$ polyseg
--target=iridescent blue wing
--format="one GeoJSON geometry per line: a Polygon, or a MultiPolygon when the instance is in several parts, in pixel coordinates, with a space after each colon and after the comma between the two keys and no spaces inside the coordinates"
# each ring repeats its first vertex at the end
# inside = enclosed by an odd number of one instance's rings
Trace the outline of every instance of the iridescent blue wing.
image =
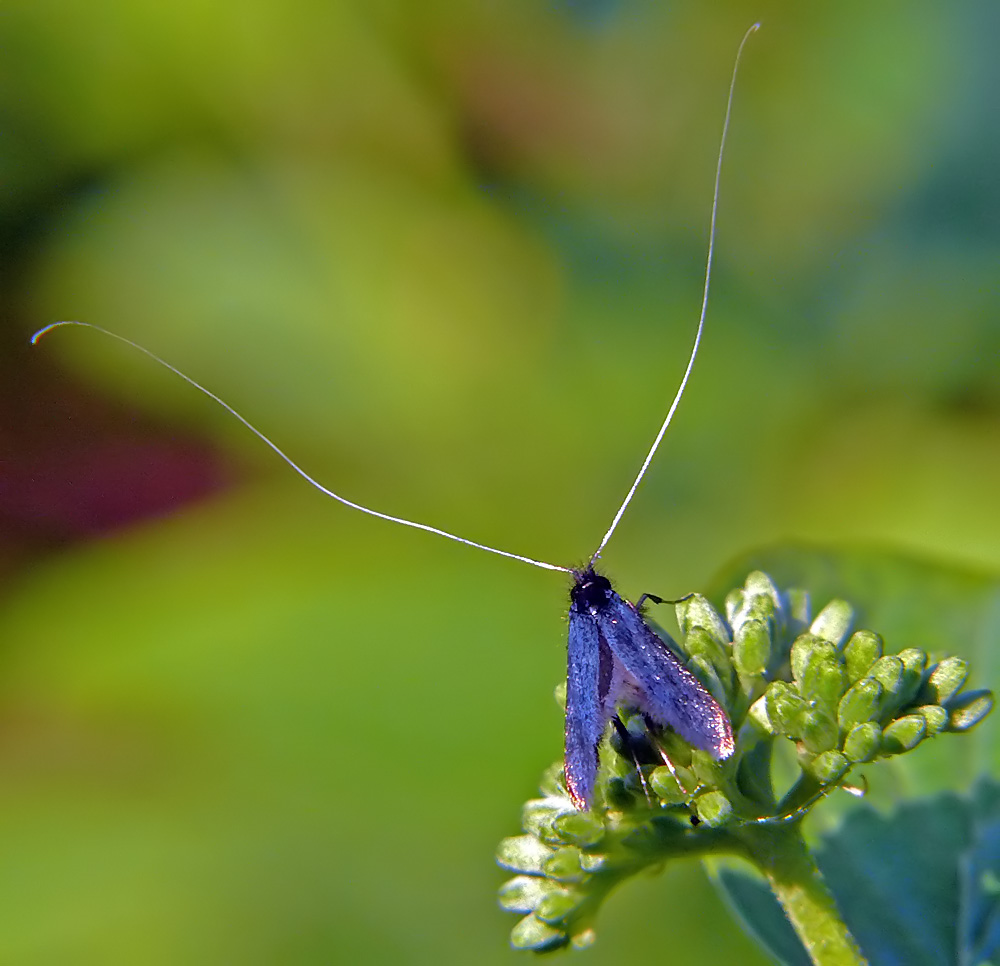
{"type": "Polygon", "coordinates": [[[670,727],[693,746],[708,751],[717,759],[729,757],[734,749],[732,727],[726,713],[695,676],[669,649],[646,624],[638,610],[613,592],[607,604],[595,617],[598,633],[633,680],[639,692],[635,699],[640,709],[659,725],[670,727]]]}
{"type": "Polygon", "coordinates": [[[580,613],[570,609],[568,636],[564,769],[567,787],[575,805],[582,810],[590,807],[598,766],[598,746],[610,717],[605,706],[612,675],[612,657],[602,637],[594,617],[588,613],[580,613]]]}

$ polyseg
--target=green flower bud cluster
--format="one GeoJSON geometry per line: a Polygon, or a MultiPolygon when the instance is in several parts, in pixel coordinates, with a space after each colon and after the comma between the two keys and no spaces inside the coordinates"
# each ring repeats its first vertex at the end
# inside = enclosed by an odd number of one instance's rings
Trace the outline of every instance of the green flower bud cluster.
{"type": "Polygon", "coordinates": [[[790,645],[788,666],[791,680],[773,680],[750,709],[747,720],[769,737],[786,736],[796,742],[800,767],[822,787],[839,781],[853,765],[912,750],[922,741],[945,731],[966,731],[984,717],[992,707],[992,694],[987,691],[961,691],[969,672],[964,661],[953,656],[929,666],[927,653],[915,647],[887,656],[880,636],[864,629],[850,634],[854,614],[844,601],[832,601],[790,645]]]}
{"type": "Polygon", "coordinates": [[[515,874],[500,890],[500,905],[523,916],[511,934],[515,948],[541,951],[568,945],[583,947],[594,941],[594,917],[604,897],[620,881],[646,867],[680,855],[745,854],[749,831],[764,824],[799,821],[829,789],[845,783],[853,767],[910,751],[935,734],[968,731],[993,708],[989,691],[962,691],[969,672],[963,660],[947,656],[934,663],[917,647],[886,655],[882,639],[870,630],[853,630],[854,612],[846,602],[834,600],[813,617],[808,594],[795,590],[781,592],[767,575],[757,571],[726,597],[723,617],[705,598],[695,594],[675,604],[683,639],[679,645],[660,633],[729,713],[736,736],[736,753],[721,763],[669,732],[650,734],[643,716],[628,708],[618,709],[622,724],[602,743],[600,772],[593,809],[581,813],[567,796],[560,763],[548,770],[542,786],[543,797],[526,803],[522,815],[522,835],[503,840],[497,854],[499,865],[515,874]],[[793,741],[801,775],[779,802],[771,791],[770,768],[774,743],[785,739],[793,741]]]}
{"type": "MultiPolygon", "coordinates": [[[[616,884],[667,855],[683,855],[694,832],[691,822],[667,810],[655,816],[640,813],[633,804],[583,812],[576,809],[562,785],[561,765],[553,765],[540,786],[544,797],[527,802],[522,809],[522,835],[504,839],[497,850],[497,863],[515,875],[501,887],[499,898],[502,908],[523,916],[510,934],[514,948],[544,951],[568,945],[583,949],[595,940],[593,921],[603,899],[616,884]]],[[[608,791],[609,797],[628,798],[612,781],[608,791]]]]}

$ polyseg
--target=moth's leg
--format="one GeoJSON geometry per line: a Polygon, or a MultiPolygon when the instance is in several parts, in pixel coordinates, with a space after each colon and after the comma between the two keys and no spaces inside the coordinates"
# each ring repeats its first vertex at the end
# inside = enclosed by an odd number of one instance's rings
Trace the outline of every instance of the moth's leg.
{"type": "Polygon", "coordinates": [[[681,780],[673,763],[666,751],[657,745],[663,763],[674,779],[685,798],[690,798],[693,793],[689,792],[681,780]]]}
{"type": "Polygon", "coordinates": [[[651,809],[654,804],[643,771],[635,751],[635,744],[636,740],[622,721],[620,715],[615,714],[612,719],[612,724],[622,744],[629,750],[630,756],[635,767],[648,804],[651,809]]]}
{"type": "Polygon", "coordinates": [[[694,594],[690,593],[677,599],[665,599],[653,594],[645,593],[640,596],[635,605],[640,611],[644,603],[648,600],[656,604],[668,604],[675,605],[693,598],[694,594]]]}
{"type": "MultiPolygon", "coordinates": [[[[653,744],[657,751],[661,760],[672,776],[677,784],[682,794],[689,800],[701,789],[701,785],[692,790],[686,788],[681,779],[674,764],[664,748],[657,742],[653,739],[653,744]]],[[[648,730],[651,736],[655,733],[656,724],[649,717],[644,715],[644,719],[648,730]]]]}

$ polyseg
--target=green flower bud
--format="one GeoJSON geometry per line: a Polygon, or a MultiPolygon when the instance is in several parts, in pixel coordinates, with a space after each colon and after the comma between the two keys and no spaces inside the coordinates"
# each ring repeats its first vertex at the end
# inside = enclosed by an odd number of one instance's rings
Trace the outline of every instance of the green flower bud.
{"type": "Polygon", "coordinates": [[[876,722],[870,721],[854,725],[850,730],[845,738],[843,748],[845,756],[852,762],[865,762],[873,760],[880,750],[882,741],[882,730],[876,722]]]}
{"type": "Polygon", "coordinates": [[[553,829],[562,842],[584,849],[593,847],[603,839],[605,832],[604,824],[588,812],[574,811],[560,814],[552,824],[553,829]]]}
{"type": "Polygon", "coordinates": [[[627,777],[616,776],[608,778],[605,785],[605,802],[608,807],[614,809],[629,809],[635,806],[636,796],[632,791],[633,775],[627,777]]]}
{"type": "Polygon", "coordinates": [[[540,782],[540,790],[544,797],[564,800],[568,807],[570,800],[566,788],[562,762],[555,762],[544,771],[540,782]]]}
{"type": "Polygon", "coordinates": [[[838,707],[838,720],[842,730],[849,731],[855,724],[874,720],[880,713],[883,700],[884,688],[875,678],[864,677],[845,693],[838,707]]]}
{"type": "Polygon", "coordinates": [[[839,730],[836,723],[830,715],[817,707],[808,709],[800,718],[799,733],[802,742],[809,751],[815,754],[831,750],[837,746],[839,737],[839,730]]]}
{"type": "Polygon", "coordinates": [[[648,780],[650,789],[663,801],[672,804],[678,804],[684,802],[687,798],[685,791],[678,785],[678,780],[668,767],[660,766],[653,770],[648,780]]]}
{"type": "Polygon", "coordinates": [[[567,846],[556,850],[543,861],[542,868],[543,874],[559,882],[578,882],[582,880],[584,874],[581,865],[581,854],[579,849],[571,846],[567,846]]]}
{"type": "Polygon", "coordinates": [[[839,647],[847,638],[854,620],[854,610],[847,602],[840,600],[833,600],[820,612],[810,626],[810,633],[839,647]]]}
{"type": "Polygon", "coordinates": [[[693,749],[691,756],[691,771],[695,780],[693,784],[687,787],[697,787],[698,785],[717,786],[722,783],[722,766],[709,752],[693,749]]]}
{"type": "Polygon", "coordinates": [[[919,697],[923,703],[944,704],[957,693],[964,684],[968,675],[968,668],[966,662],[960,658],[952,656],[944,659],[933,668],[919,697]]]}
{"type": "Polygon", "coordinates": [[[511,871],[537,876],[544,874],[544,864],[554,854],[554,850],[550,848],[531,835],[522,835],[503,839],[497,848],[496,861],[500,866],[511,871]]]}
{"type": "Polygon", "coordinates": [[[818,754],[809,767],[809,771],[821,784],[826,785],[834,783],[844,775],[850,766],[848,759],[839,752],[831,750],[818,754]]]}
{"type": "Polygon", "coordinates": [[[811,601],[808,591],[797,589],[791,589],[787,592],[788,606],[788,624],[793,629],[793,633],[799,633],[810,625],[811,619],[811,601]]]}
{"type": "Polygon", "coordinates": [[[768,698],[766,693],[756,700],[748,711],[746,720],[763,733],[775,737],[780,731],[780,726],[771,719],[768,708],[768,698]]]}
{"type": "Polygon", "coordinates": [[[551,925],[558,925],[577,912],[586,901],[586,896],[569,890],[552,890],[543,897],[534,911],[535,916],[540,920],[551,925]]]}
{"type": "Polygon", "coordinates": [[[791,685],[782,681],[777,681],[772,683],[765,694],[767,717],[777,732],[797,736],[798,718],[806,707],[805,701],[791,685]]]}
{"type": "MultiPolygon", "coordinates": [[[[694,656],[688,663],[689,667],[718,702],[724,706],[728,703],[729,688],[723,684],[713,664],[702,656],[694,656]]],[[[731,684],[732,669],[730,664],[728,676],[731,684]]]]}
{"type": "Polygon", "coordinates": [[[731,640],[730,631],[724,620],[712,606],[704,596],[696,594],[676,604],[676,613],[678,624],[685,636],[690,635],[693,629],[697,627],[703,628],[707,632],[721,645],[728,645],[731,640]]]}
{"type": "Polygon", "coordinates": [[[551,799],[536,799],[528,802],[523,806],[521,816],[521,827],[524,832],[550,844],[557,844],[561,841],[553,827],[553,823],[562,810],[554,804],[551,799]]]}
{"type": "Polygon", "coordinates": [[[815,701],[833,715],[846,688],[846,674],[842,665],[837,660],[815,660],[807,666],[800,687],[800,693],[808,700],[815,701]]]}
{"type": "Polygon", "coordinates": [[[531,950],[539,952],[556,948],[567,943],[568,937],[564,931],[540,921],[532,914],[521,919],[511,932],[510,941],[513,948],[521,950],[531,950]]]}
{"type": "Polygon", "coordinates": [[[775,608],[780,608],[782,604],[781,595],[776,585],[768,575],[761,571],[753,571],[748,576],[744,585],[744,590],[747,597],[765,597],[771,600],[775,608]]]}
{"type": "Polygon", "coordinates": [[[914,710],[924,718],[927,726],[927,736],[930,737],[939,733],[947,726],[949,719],[949,714],[946,708],[938,705],[922,705],[914,710]]]}
{"type": "Polygon", "coordinates": [[[901,685],[896,699],[901,707],[910,703],[916,696],[920,688],[927,662],[927,653],[919,648],[909,648],[901,651],[897,655],[902,662],[904,667],[901,685]]]}
{"type": "Polygon", "coordinates": [[[545,896],[554,891],[566,892],[566,890],[547,879],[535,876],[520,875],[513,878],[504,883],[499,889],[498,896],[501,907],[508,911],[524,914],[534,911],[545,896]]]}
{"type": "Polygon", "coordinates": [[[868,674],[873,664],[882,656],[883,644],[881,637],[871,631],[861,630],[853,634],[843,649],[843,655],[849,681],[853,682],[868,674]]]}
{"type": "Polygon", "coordinates": [[[733,633],[747,620],[759,620],[769,625],[785,623],[781,611],[780,596],[771,584],[769,589],[738,591],[727,600],[727,613],[733,633]]]}
{"type": "Polygon", "coordinates": [[[695,811],[702,822],[710,827],[718,827],[725,824],[731,819],[733,812],[732,805],[721,791],[710,791],[698,797],[694,803],[695,811]]]}
{"type": "Polygon", "coordinates": [[[780,623],[782,616],[774,600],[769,596],[762,594],[757,594],[747,598],[746,611],[746,618],[780,623]]]}
{"type": "Polygon", "coordinates": [[[718,642],[715,637],[701,626],[695,626],[684,640],[684,651],[693,658],[697,657],[701,658],[711,666],[721,681],[731,685],[733,668],[728,645],[723,645],[718,642]]]}
{"type": "Polygon", "coordinates": [[[948,702],[947,707],[949,718],[947,726],[947,731],[958,732],[967,731],[979,722],[993,707],[993,696],[990,690],[976,690],[962,693],[948,702]]]}
{"type": "Polygon", "coordinates": [[[733,646],[733,661],[739,674],[744,677],[753,677],[762,675],[767,666],[771,656],[772,642],[768,624],[758,619],[749,619],[741,624],[735,635],[733,646]]]}
{"type": "Polygon", "coordinates": [[[729,592],[726,597],[724,603],[724,609],[727,620],[735,632],[735,627],[734,620],[741,612],[744,606],[745,596],[743,589],[738,588],[729,592]]]}
{"type": "Polygon", "coordinates": [[[923,716],[918,714],[910,714],[899,718],[891,722],[883,731],[883,753],[888,755],[901,753],[913,749],[926,735],[927,725],[923,716]]]}
{"type": "Polygon", "coordinates": [[[904,666],[902,661],[895,655],[887,655],[879,659],[870,669],[870,676],[879,681],[885,690],[887,701],[894,701],[903,685],[904,666]]]}
{"type": "Polygon", "coordinates": [[[567,687],[565,681],[561,681],[554,689],[554,696],[557,703],[562,711],[565,712],[566,706],[566,701],[567,687]]]}
{"type": "Polygon", "coordinates": [[[800,687],[806,675],[808,666],[815,661],[836,661],[836,651],[832,643],[808,633],[799,636],[792,645],[790,655],[790,662],[793,679],[800,687]]]}

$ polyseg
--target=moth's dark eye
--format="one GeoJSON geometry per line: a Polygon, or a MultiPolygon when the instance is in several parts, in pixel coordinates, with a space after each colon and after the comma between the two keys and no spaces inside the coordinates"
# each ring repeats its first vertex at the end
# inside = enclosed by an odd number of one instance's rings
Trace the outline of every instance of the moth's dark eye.
{"type": "Polygon", "coordinates": [[[593,613],[606,607],[613,591],[610,582],[603,576],[591,573],[583,575],[572,589],[571,594],[572,603],[580,612],[593,613]]]}

